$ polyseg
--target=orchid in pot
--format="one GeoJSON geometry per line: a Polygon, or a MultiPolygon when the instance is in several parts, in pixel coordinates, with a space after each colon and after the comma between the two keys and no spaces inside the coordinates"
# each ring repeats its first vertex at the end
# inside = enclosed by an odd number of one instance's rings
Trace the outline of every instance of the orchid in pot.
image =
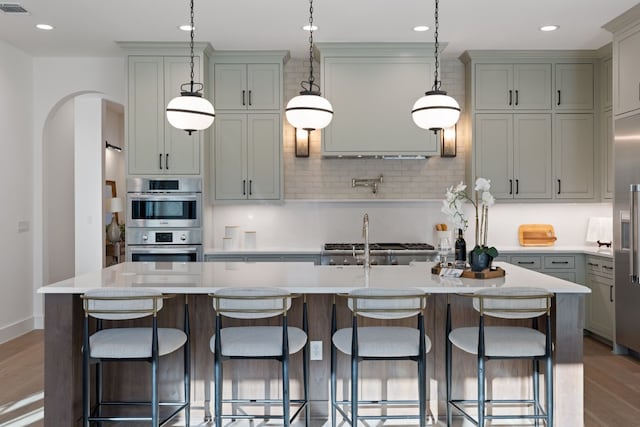
{"type": "Polygon", "coordinates": [[[477,178],[474,189],[475,193],[473,198],[469,197],[466,191],[467,186],[461,182],[456,186],[451,186],[446,190],[446,194],[441,211],[446,214],[453,225],[464,231],[468,228],[468,222],[462,205],[467,201],[471,202],[475,209],[475,246],[469,255],[472,270],[476,271],[480,271],[490,266],[492,260],[499,254],[495,247],[487,245],[488,225],[488,214],[489,208],[495,203],[495,199],[490,192],[490,180],[483,178],[477,178]]]}

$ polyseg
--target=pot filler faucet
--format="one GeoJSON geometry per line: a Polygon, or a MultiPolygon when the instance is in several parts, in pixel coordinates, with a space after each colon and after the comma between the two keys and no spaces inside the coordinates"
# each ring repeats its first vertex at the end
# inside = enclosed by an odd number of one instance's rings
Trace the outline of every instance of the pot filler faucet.
{"type": "Polygon", "coordinates": [[[369,219],[367,213],[365,213],[363,219],[362,237],[364,238],[364,260],[363,264],[364,268],[370,268],[370,259],[369,236],[369,219]]]}

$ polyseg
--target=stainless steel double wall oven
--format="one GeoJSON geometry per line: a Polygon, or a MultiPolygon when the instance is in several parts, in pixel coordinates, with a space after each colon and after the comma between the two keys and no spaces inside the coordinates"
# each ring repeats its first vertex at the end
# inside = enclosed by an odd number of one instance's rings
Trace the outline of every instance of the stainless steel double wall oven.
{"type": "Polygon", "coordinates": [[[179,262],[202,261],[202,182],[200,178],[189,177],[185,178],[127,178],[127,212],[126,255],[127,261],[169,261],[179,262]]]}

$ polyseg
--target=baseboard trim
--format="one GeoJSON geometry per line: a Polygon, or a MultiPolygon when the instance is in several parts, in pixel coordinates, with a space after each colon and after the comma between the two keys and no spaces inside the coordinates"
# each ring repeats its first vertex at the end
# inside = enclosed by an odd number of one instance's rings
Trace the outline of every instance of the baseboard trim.
{"type": "Polygon", "coordinates": [[[34,317],[30,317],[19,321],[2,327],[0,327],[0,343],[3,343],[18,337],[33,330],[35,321],[34,317]]]}

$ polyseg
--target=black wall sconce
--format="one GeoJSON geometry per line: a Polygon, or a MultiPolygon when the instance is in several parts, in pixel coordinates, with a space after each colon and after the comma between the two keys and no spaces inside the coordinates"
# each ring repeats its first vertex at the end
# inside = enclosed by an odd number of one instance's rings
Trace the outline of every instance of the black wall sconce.
{"type": "Polygon", "coordinates": [[[105,147],[108,149],[115,150],[113,151],[121,152],[122,150],[122,148],[109,143],[107,142],[109,141],[105,141],[105,147]]]}
{"type": "Polygon", "coordinates": [[[310,130],[300,129],[295,129],[295,157],[309,157],[310,151],[309,145],[310,139],[310,130]]]}
{"type": "Polygon", "coordinates": [[[440,131],[441,147],[441,157],[456,157],[457,153],[457,124],[452,127],[443,129],[440,131]]]}

